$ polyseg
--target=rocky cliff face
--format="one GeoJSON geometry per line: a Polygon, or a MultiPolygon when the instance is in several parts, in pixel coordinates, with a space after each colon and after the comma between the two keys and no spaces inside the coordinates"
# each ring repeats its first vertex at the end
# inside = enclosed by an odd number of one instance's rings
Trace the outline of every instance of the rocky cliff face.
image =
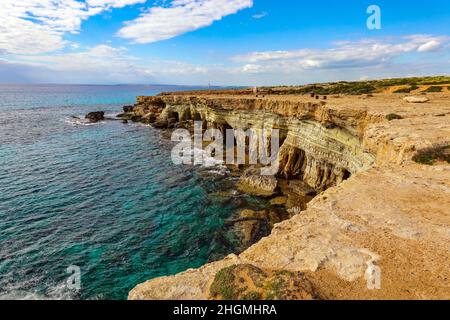
{"type": "Polygon", "coordinates": [[[217,128],[223,131],[227,129],[280,130],[280,137],[283,141],[279,156],[280,167],[279,174],[287,178],[300,177],[317,190],[324,190],[329,187],[334,186],[346,179],[352,174],[370,168],[376,158],[362,147],[362,137],[358,136],[358,132],[363,124],[362,114],[357,113],[355,119],[348,123],[335,116],[331,116],[325,105],[310,102],[304,103],[292,103],[288,101],[278,101],[247,99],[217,98],[201,98],[185,96],[163,96],[161,97],[139,97],[135,113],[143,116],[156,105],[164,106],[159,117],[159,121],[167,123],[173,122],[200,121],[204,122],[204,128],[217,128]]]}
{"type": "MultiPolygon", "coordinates": [[[[140,285],[130,292],[129,299],[205,299],[217,297],[219,291],[211,292],[211,286],[226,269],[237,265],[254,266],[263,274],[271,275],[286,272],[301,273],[301,278],[313,287],[317,296],[333,299],[390,298],[420,299],[425,298],[449,299],[450,217],[450,168],[448,163],[437,163],[433,166],[416,164],[411,160],[416,151],[429,146],[450,142],[450,100],[447,94],[429,95],[430,101],[423,105],[411,104],[396,95],[382,94],[371,97],[332,97],[322,103],[303,97],[269,96],[262,98],[223,95],[219,96],[209,95],[194,96],[184,94],[153,97],[139,97],[134,115],[145,116],[150,112],[158,114],[158,120],[165,125],[188,122],[193,120],[202,121],[205,127],[243,129],[280,129],[283,142],[278,156],[280,161],[279,176],[290,179],[301,179],[321,193],[309,204],[307,210],[275,226],[270,236],[263,239],[238,256],[232,255],[223,260],[173,276],[154,279],[140,285]],[[374,288],[370,286],[374,272],[378,272],[381,285],[374,288]],[[386,120],[386,114],[397,113],[402,119],[391,121],[386,120]]],[[[303,292],[293,292],[291,296],[303,297],[303,292]]],[[[259,291],[264,296],[273,294],[259,291]]]]}

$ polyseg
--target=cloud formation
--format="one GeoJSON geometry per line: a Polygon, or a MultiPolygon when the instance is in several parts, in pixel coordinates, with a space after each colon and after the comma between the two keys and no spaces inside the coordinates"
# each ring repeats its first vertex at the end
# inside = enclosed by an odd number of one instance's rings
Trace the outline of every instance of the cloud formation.
{"type": "Polygon", "coordinates": [[[353,42],[337,42],[333,48],[325,49],[304,49],[289,51],[275,51],[255,52],[243,55],[236,56],[231,59],[238,63],[245,63],[242,69],[243,72],[250,73],[275,72],[292,73],[304,70],[321,69],[330,69],[357,68],[374,66],[390,62],[395,58],[411,53],[423,53],[437,51],[444,48],[450,38],[445,36],[411,35],[410,36],[385,42],[379,39],[370,39],[353,42]]]}
{"type": "Polygon", "coordinates": [[[172,38],[182,34],[202,28],[210,25],[215,21],[221,20],[223,17],[234,14],[243,9],[253,7],[253,0],[175,0],[167,7],[154,7],[143,13],[135,20],[127,22],[125,27],[118,31],[118,36],[140,44],[151,43],[172,38]]]}
{"type": "Polygon", "coordinates": [[[0,0],[0,54],[37,54],[55,51],[62,49],[66,44],[62,37],[66,33],[79,33],[82,21],[109,9],[116,8],[121,8],[125,6],[139,3],[143,3],[147,0],[87,0],[83,2],[72,0],[0,0]]]}
{"type": "Polygon", "coordinates": [[[450,72],[447,55],[449,38],[445,36],[410,35],[402,38],[362,40],[351,42],[338,42],[328,49],[306,49],[287,51],[254,52],[234,57],[220,64],[194,64],[181,61],[165,60],[150,57],[140,58],[134,56],[124,47],[114,47],[108,44],[103,44],[84,49],[79,47],[76,52],[60,53],[45,55],[20,55],[11,60],[0,60],[0,82],[32,82],[104,84],[129,83],[211,84],[224,85],[265,85],[298,84],[316,82],[360,79],[364,76],[371,78],[443,74],[450,72]]]}

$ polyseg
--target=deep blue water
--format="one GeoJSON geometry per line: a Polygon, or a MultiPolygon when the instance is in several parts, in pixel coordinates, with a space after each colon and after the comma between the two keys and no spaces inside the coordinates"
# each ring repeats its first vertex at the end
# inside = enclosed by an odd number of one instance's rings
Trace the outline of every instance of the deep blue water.
{"type": "Polygon", "coordinates": [[[72,115],[81,116],[90,111],[104,110],[111,114],[120,112],[123,105],[134,103],[136,95],[151,95],[166,90],[170,91],[187,88],[139,86],[0,86],[0,298],[103,299],[123,299],[136,284],[158,276],[172,274],[204,264],[208,259],[217,258],[229,253],[217,239],[224,221],[243,205],[257,207],[262,205],[258,199],[226,196],[217,193],[230,187],[233,182],[226,178],[207,174],[197,168],[174,166],[170,159],[171,142],[162,132],[143,125],[108,121],[91,125],[83,125],[72,119],[72,115]],[[66,287],[67,269],[71,264],[81,268],[81,291],[70,290],[66,287]]]}

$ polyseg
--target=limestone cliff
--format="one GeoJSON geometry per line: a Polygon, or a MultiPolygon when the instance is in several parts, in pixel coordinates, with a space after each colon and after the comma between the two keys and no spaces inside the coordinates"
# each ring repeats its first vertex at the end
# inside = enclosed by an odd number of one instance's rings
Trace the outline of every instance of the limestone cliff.
{"type": "Polygon", "coordinates": [[[320,190],[336,185],[356,172],[370,168],[374,162],[375,157],[362,147],[362,141],[363,137],[359,134],[366,124],[367,118],[366,113],[359,111],[341,115],[331,109],[326,105],[319,103],[264,99],[224,98],[218,98],[182,96],[164,96],[160,97],[139,97],[136,113],[142,116],[156,105],[164,105],[159,121],[183,121],[194,120],[204,122],[204,127],[214,127],[222,130],[229,129],[250,129],[261,130],[280,129],[281,137],[284,141],[280,153],[280,173],[287,177],[300,176],[313,187],[320,190]]]}
{"type": "Polygon", "coordinates": [[[211,286],[220,270],[235,265],[251,265],[269,274],[275,271],[300,273],[319,293],[320,297],[345,299],[362,298],[449,299],[450,295],[448,260],[450,255],[450,165],[441,161],[432,166],[414,163],[411,159],[418,150],[438,144],[450,143],[450,102],[448,94],[432,94],[426,104],[411,104],[402,97],[391,94],[378,94],[372,97],[360,96],[340,96],[319,102],[304,96],[285,96],[247,97],[228,95],[206,95],[174,94],[155,97],[139,97],[134,111],[135,115],[144,116],[151,112],[158,112],[158,119],[168,124],[196,120],[219,129],[281,129],[283,142],[279,155],[280,165],[279,175],[288,178],[299,177],[321,193],[308,205],[307,210],[275,226],[271,235],[263,239],[238,256],[232,255],[223,260],[173,276],[154,279],[139,285],[130,292],[129,299],[211,299],[211,286]],[[381,289],[368,290],[367,272],[377,268],[381,271],[381,289]],[[387,121],[385,116],[391,113],[399,114],[400,120],[387,121]]]}

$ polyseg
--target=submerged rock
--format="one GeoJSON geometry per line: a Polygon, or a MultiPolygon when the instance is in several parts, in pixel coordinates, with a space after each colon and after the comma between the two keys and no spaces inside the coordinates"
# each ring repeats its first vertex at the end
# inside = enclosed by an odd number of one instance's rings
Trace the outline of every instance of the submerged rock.
{"type": "Polygon", "coordinates": [[[89,120],[89,121],[94,123],[97,122],[101,121],[105,119],[104,116],[105,113],[102,111],[99,111],[95,112],[91,112],[87,114],[86,114],[85,118],[89,120]]]}
{"type": "Polygon", "coordinates": [[[277,192],[278,182],[275,176],[267,176],[261,175],[261,170],[258,168],[250,168],[245,170],[240,179],[236,187],[241,191],[251,195],[267,197],[273,196],[277,192]]]}

